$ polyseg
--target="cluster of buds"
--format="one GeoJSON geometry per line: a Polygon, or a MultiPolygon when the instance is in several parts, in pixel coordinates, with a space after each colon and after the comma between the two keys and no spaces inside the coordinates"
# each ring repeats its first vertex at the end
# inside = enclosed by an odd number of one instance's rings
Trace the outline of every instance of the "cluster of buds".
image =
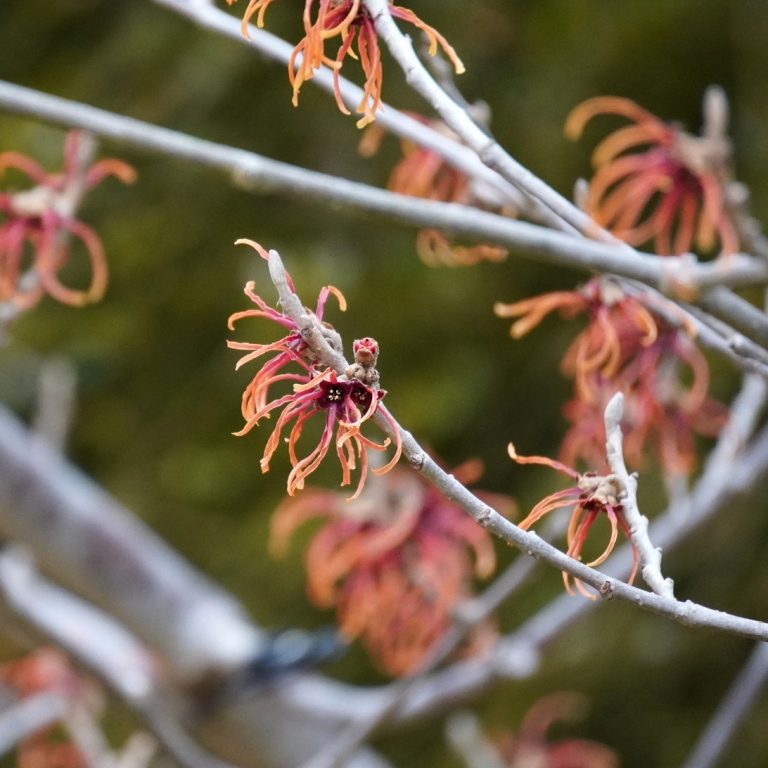
{"type": "MultiPolygon", "coordinates": [[[[350,114],[342,98],[339,78],[342,67],[347,58],[358,60],[364,75],[363,95],[355,111],[362,116],[357,124],[360,128],[375,120],[375,115],[380,106],[383,72],[380,47],[373,19],[361,0],[320,0],[314,10],[314,0],[305,0],[303,19],[305,35],[293,50],[288,67],[289,78],[293,91],[293,105],[297,106],[300,88],[323,64],[333,71],[335,96],[338,108],[343,114],[350,114]],[[339,47],[334,57],[328,56],[325,49],[326,42],[339,37],[339,47]]],[[[442,35],[424,22],[412,11],[403,7],[390,4],[389,9],[393,17],[408,22],[424,33],[429,41],[429,53],[434,56],[440,47],[452,63],[457,73],[465,71],[463,65],[453,49],[442,35]]],[[[266,10],[273,0],[250,0],[243,17],[242,32],[248,38],[248,24],[255,15],[258,27],[263,27],[266,10]]],[[[227,0],[230,5],[237,0],[227,0]]]]}
{"type": "MultiPolygon", "coordinates": [[[[461,508],[443,498],[434,488],[412,472],[400,468],[369,483],[362,495],[347,503],[339,494],[314,489],[281,505],[273,517],[270,544],[273,553],[282,553],[295,530],[308,519],[326,518],[325,524],[314,536],[305,554],[308,596],[317,607],[336,609],[341,632],[350,639],[361,638],[378,667],[390,675],[404,675],[416,672],[451,624],[456,603],[470,596],[473,578],[489,576],[495,566],[494,550],[488,532],[476,524],[461,508]]],[[[493,630],[485,624],[475,632],[464,652],[479,652],[492,638],[493,630]]],[[[511,503],[506,497],[494,497],[492,503],[500,509],[509,508],[511,503]]],[[[475,463],[468,463],[467,472],[459,468],[457,474],[466,481],[475,463]]]]}
{"type": "MultiPolygon", "coordinates": [[[[352,499],[363,490],[369,467],[368,450],[385,451],[391,443],[389,437],[379,444],[362,434],[362,428],[377,413],[381,414],[395,438],[395,452],[389,462],[372,470],[376,473],[385,473],[397,463],[401,450],[399,431],[393,419],[380,403],[386,392],[378,388],[379,376],[375,366],[378,355],[378,343],[369,337],[355,341],[355,361],[342,376],[319,360],[294,319],[272,308],[256,293],[254,283],[248,282],[244,293],[258,307],[232,314],[228,324],[231,331],[237,322],[246,318],[265,318],[288,330],[287,335],[272,343],[228,341],[228,347],[246,352],[237,364],[237,368],[256,359],[269,356],[244,391],[240,405],[245,424],[235,435],[243,436],[274,412],[280,412],[264,450],[260,464],[262,472],[268,472],[272,457],[281,443],[284,431],[289,431],[286,440],[292,468],[288,476],[287,489],[290,495],[303,488],[306,478],[318,468],[333,446],[342,470],[342,485],[350,485],[353,471],[359,470],[359,480],[352,499]],[[306,424],[314,415],[321,415],[324,424],[320,439],[312,450],[300,457],[298,453],[298,445],[306,424]],[[280,396],[272,395],[273,386],[291,384],[290,391],[280,396]]],[[[337,353],[341,351],[341,339],[332,327],[323,321],[325,303],[330,295],[336,296],[342,310],[347,306],[344,297],[334,286],[326,286],[321,290],[314,312],[307,310],[321,330],[324,338],[337,353]]],[[[258,244],[248,240],[238,241],[253,247],[266,261],[270,255],[258,244]]]]}
{"type": "Polygon", "coordinates": [[[32,159],[16,152],[0,153],[0,174],[11,168],[24,173],[36,186],[23,191],[0,193],[0,301],[10,301],[23,310],[36,304],[45,293],[64,303],[76,306],[99,300],[105,292],[107,281],[107,265],[101,240],[93,229],[73,216],[83,195],[107,176],[114,176],[125,183],[134,182],[135,172],[128,164],[115,159],[103,159],[89,166],[85,155],[89,154],[88,139],[81,133],[74,131],[67,135],[64,146],[64,170],[59,173],[49,173],[32,159]],[[91,267],[90,285],[84,290],[76,290],[62,284],[58,275],[70,259],[74,240],[85,248],[91,267]],[[31,264],[29,272],[24,273],[24,265],[29,259],[31,264]]]}
{"type": "Polygon", "coordinates": [[[355,362],[347,368],[345,374],[348,379],[358,381],[369,387],[378,387],[380,377],[376,367],[379,351],[378,342],[370,336],[353,341],[353,353],[355,362]]]}

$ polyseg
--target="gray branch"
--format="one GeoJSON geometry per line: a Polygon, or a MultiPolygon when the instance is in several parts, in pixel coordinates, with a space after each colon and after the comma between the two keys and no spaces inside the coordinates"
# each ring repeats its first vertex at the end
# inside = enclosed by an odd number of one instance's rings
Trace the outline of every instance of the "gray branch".
{"type": "Polygon", "coordinates": [[[12,749],[16,744],[37,731],[58,721],[64,715],[69,703],[60,695],[47,692],[43,692],[26,698],[10,705],[0,711],[0,757],[12,749]]]}
{"type": "MultiPolygon", "coordinates": [[[[0,81],[0,108],[66,127],[83,127],[100,136],[146,151],[159,153],[223,171],[240,185],[252,191],[279,192],[378,214],[397,221],[419,227],[436,227],[458,235],[503,244],[515,255],[587,272],[605,272],[636,280],[659,289],[666,288],[674,260],[640,253],[619,245],[577,239],[545,228],[462,205],[417,199],[273,160],[257,154],[196,138],[130,118],[12,84],[0,81]]],[[[739,286],[768,283],[768,264],[743,256],[733,256],[729,265],[684,262],[688,284],[692,288],[718,281],[723,285],[739,286]]],[[[713,313],[719,313],[720,298],[726,301],[729,316],[737,329],[749,337],[768,342],[768,321],[762,322],[756,309],[731,294],[711,296],[722,288],[705,290],[701,299],[713,313]]],[[[765,368],[749,358],[741,359],[740,353],[710,331],[702,335],[702,340],[722,352],[741,369],[765,373],[765,368]]]]}
{"type": "Polygon", "coordinates": [[[247,619],[241,608],[229,595],[212,584],[99,487],[71,465],[42,438],[26,430],[9,411],[0,408],[0,533],[29,545],[61,584],[70,587],[110,612],[167,657],[177,678],[188,682],[224,675],[258,655],[265,638],[247,619]]]}
{"type": "MultiPolygon", "coordinates": [[[[444,471],[426,452],[409,432],[398,426],[398,430],[404,455],[412,466],[429,480],[445,497],[461,506],[479,524],[506,542],[532,557],[539,558],[556,568],[593,587],[604,600],[616,598],[630,602],[643,609],[674,620],[685,625],[711,628],[750,638],[768,640],[768,623],[740,617],[700,605],[690,601],[681,601],[639,589],[573,559],[543,540],[534,532],[523,531],[473,494],[452,475],[444,471]]],[[[278,253],[272,249],[269,254],[270,275],[279,277],[276,286],[283,311],[302,328],[310,324],[316,324],[315,334],[305,337],[318,358],[342,375],[349,366],[339,354],[333,351],[323,337],[320,323],[307,312],[299,298],[293,294],[283,277],[284,269],[278,253]]],[[[383,431],[391,437],[395,437],[381,406],[374,417],[383,431]]]]}
{"type": "MultiPolygon", "coordinates": [[[[650,538],[667,551],[686,540],[689,535],[753,486],[768,471],[768,427],[749,443],[768,396],[768,386],[763,378],[746,377],[741,391],[732,404],[731,416],[707,461],[703,472],[689,495],[673,502],[650,526],[650,538]]],[[[491,662],[466,661],[435,674],[414,688],[397,715],[398,721],[410,722],[442,712],[455,704],[473,698],[504,677],[527,677],[537,669],[537,657],[573,623],[602,604],[594,601],[576,600],[567,595],[561,595],[539,611],[500,644],[491,662]],[[529,662],[529,671],[525,670],[525,660],[529,662]]],[[[604,572],[616,578],[625,578],[630,571],[632,560],[631,548],[627,545],[618,550],[603,566],[604,572]]],[[[364,709],[365,702],[351,699],[349,716],[364,709]]],[[[300,689],[291,691],[297,700],[307,694],[300,689]]],[[[339,716],[343,698],[336,700],[339,716]]]]}
{"type": "Polygon", "coordinates": [[[631,538],[639,554],[642,575],[646,583],[658,594],[668,598],[674,598],[673,583],[671,579],[665,579],[661,572],[661,550],[652,545],[648,533],[648,519],[639,511],[636,494],[637,478],[628,472],[624,460],[621,424],[624,408],[624,397],[619,391],[612,397],[605,410],[606,448],[607,461],[612,473],[618,480],[623,490],[620,500],[622,505],[622,512],[629,528],[631,538]]]}

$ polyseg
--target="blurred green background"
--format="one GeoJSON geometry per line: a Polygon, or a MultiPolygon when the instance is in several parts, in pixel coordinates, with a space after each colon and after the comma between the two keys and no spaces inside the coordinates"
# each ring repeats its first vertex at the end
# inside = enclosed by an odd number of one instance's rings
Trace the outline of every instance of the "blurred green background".
{"type": "MultiPolygon", "coordinates": [[[[280,251],[308,303],[327,281],[339,286],[350,304],[347,314],[328,313],[346,339],[373,334],[381,343],[380,367],[392,412],[451,466],[476,455],[487,463],[484,487],[513,494],[524,510],[560,485],[549,472],[510,466],[504,447],[513,438],[521,452],[554,455],[566,425],[559,411],[570,390],[557,365],[577,327],[553,320],[519,343],[508,340],[506,323],[492,317],[491,304],[576,285],[584,276],[518,259],[459,271],[427,269],[415,256],[413,230],[313,202],[247,194],[206,170],[104,143],[100,153],[129,160],[140,173],[135,187],[107,182],[88,198],[80,213],[103,237],[111,269],[109,293],[101,304],[78,311],[47,300],[15,326],[0,355],[0,398],[26,417],[32,413],[39,366],[49,356],[66,356],[78,370],[77,410],[68,449],[73,459],[202,569],[235,593],[257,620],[268,627],[320,626],[333,618],[310,608],[304,594],[299,541],[285,561],[270,561],[265,548],[270,512],[282,497],[287,460],[282,456],[263,477],[258,465],[267,431],[237,439],[240,393],[250,378],[248,370],[233,372],[237,354],[226,349],[228,314],[248,306],[241,287],[250,278],[270,296],[264,263],[233,241],[246,236],[280,251]]],[[[708,84],[721,84],[730,96],[737,176],[751,187],[755,214],[764,215],[768,198],[768,90],[768,4],[754,0],[481,0],[415,0],[411,7],[452,42],[468,67],[459,84],[467,98],[490,103],[494,135],[525,165],[568,196],[577,177],[588,174],[589,147],[608,130],[607,124],[590,126],[584,142],[570,145],[561,134],[564,118],[575,103],[597,94],[631,97],[655,113],[698,129],[702,93],[708,84]]],[[[355,121],[340,114],[329,96],[307,84],[298,111],[291,106],[286,71],[242,46],[204,31],[147,0],[4,0],[0,5],[0,78],[311,168],[382,186],[399,153],[395,138],[371,161],[358,157],[355,121]]],[[[522,713],[543,693],[562,689],[582,691],[591,701],[590,717],[568,731],[615,746],[626,768],[678,766],[751,649],[748,642],[681,627],[614,604],[570,629],[548,653],[539,676],[522,684],[506,683],[477,704],[490,729],[515,728],[522,713]]],[[[768,579],[761,543],[768,537],[764,487],[664,559],[681,596],[765,620],[768,579]]],[[[440,722],[381,739],[378,745],[399,766],[459,765],[444,745],[440,722]]],[[[18,149],[58,168],[63,132],[0,113],[0,150],[18,149]]],[[[763,700],[750,715],[721,765],[762,768],[768,763],[768,704],[763,700]]],[[[540,578],[499,617],[508,630],[562,588],[559,575],[541,568],[540,578]]],[[[268,13],[268,29],[295,42],[301,34],[297,2],[275,2],[268,13]]],[[[380,680],[361,650],[355,649],[329,672],[361,684],[380,680]]],[[[424,111],[386,58],[384,98],[395,106],[424,111]]],[[[648,513],[663,504],[658,476],[651,471],[640,480],[648,513]]],[[[736,375],[714,359],[716,393],[727,399],[739,384],[736,375]]],[[[240,339],[264,339],[271,330],[255,321],[237,333],[240,339]]],[[[329,465],[316,478],[333,487],[339,468],[329,465]]]]}

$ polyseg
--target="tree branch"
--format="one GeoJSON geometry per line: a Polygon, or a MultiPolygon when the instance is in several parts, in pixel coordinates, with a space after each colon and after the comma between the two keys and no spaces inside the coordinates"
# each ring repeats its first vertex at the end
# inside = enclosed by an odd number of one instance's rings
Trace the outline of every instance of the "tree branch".
{"type": "Polygon", "coordinates": [[[67,701],[60,695],[47,692],[43,692],[26,698],[10,705],[0,710],[0,757],[12,749],[16,744],[37,731],[58,721],[66,711],[67,701]]]}
{"type": "MultiPolygon", "coordinates": [[[[561,229],[564,222],[582,236],[616,244],[627,254],[636,253],[630,246],[620,241],[556,191],[515,160],[481,128],[475,124],[466,111],[452,100],[432,77],[414,51],[410,38],[400,32],[391,15],[388,0],[362,0],[375,21],[376,31],[404,72],[406,80],[435,110],[464,143],[476,152],[480,159],[525,193],[528,197],[541,203],[551,212],[543,222],[561,229]]],[[[748,336],[764,346],[768,346],[768,318],[753,306],[724,287],[726,283],[716,282],[704,294],[699,303],[710,313],[728,322],[748,336]]],[[[656,284],[663,289],[665,285],[656,284]]]]}
{"type": "MultiPolygon", "coordinates": [[[[676,500],[651,523],[650,532],[651,539],[668,551],[684,541],[689,534],[731,503],[740,494],[752,486],[768,469],[768,427],[747,446],[768,397],[768,385],[763,378],[746,377],[742,389],[732,405],[731,415],[706,463],[704,471],[688,496],[676,500]]],[[[529,670],[535,670],[537,657],[573,623],[602,604],[593,601],[579,600],[564,594],[548,604],[501,642],[490,662],[476,661],[461,662],[426,679],[413,689],[398,713],[396,722],[411,722],[446,710],[456,703],[469,700],[503,677],[520,676],[521,660],[530,659],[529,670]]],[[[630,572],[632,561],[631,548],[627,545],[617,551],[603,566],[604,573],[623,579],[630,572]]],[[[365,710],[365,702],[359,698],[351,701],[349,716],[365,710]]]]}
{"type": "Polygon", "coordinates": [[[605,410],[606,446],[607,463],[623,489],[620,499],[624,517],[629,528],[631,539],[639,554],[642,574],[645,581],[657,594],[669,598],[674,598],[672,579],[665,579],[661,572],[661,551],[653,546],[648,535],[648,520],[639,510],[636,497],[637,479],[627,471],[623,456],[621,422],[624,411],[624,396],[619,392],[610,400],[605,410]]]}
{"type": "Polygon", "coordinates": [[[224,675],[256,658],[266,641],[262,633],[249,622],[238,603],[196,571],[118,503],[71,465],[42,438],[27,431],[7,410],[0,408],[0,532],[29,545],[59,580],[109,610],[135,632],[164,653],[176,678],[189,682],[224,675]]]}
{"type": "MultiPolygon", "coordinates": [[[[523,531],[478,498],[437,464],[406,429],[398,427],[404,455],[412,466],[429,480],[446,498],[457,503],[482,526],[506,542],[533,557],[540,558],[554,567],[591,586],[606,600],[616,598],[630,602],[641,608],[689,626],[707,627],[755,639],[768,639],[768,623],[736,616],[688,601],[683,601],[647,592],[622,582],[569,557],[543,540],[533,532],[523,531]]],[[[301,302],[290,289],[286,281],[282,280],[276,285],[281,305],[288,316],[302,328],[308,323],[316,323],[315,345],[309,337],[305,337],[318,359],[343,374],[348,366],[330,347],[323,337],[320,323],[308,313],[301,302]]],[[[285,274],[278,252],[272,249],[269,253],[270,274],[285,274]]],[[[374,418],[385,433],[394,437],[381,405],[374,418]]]]}

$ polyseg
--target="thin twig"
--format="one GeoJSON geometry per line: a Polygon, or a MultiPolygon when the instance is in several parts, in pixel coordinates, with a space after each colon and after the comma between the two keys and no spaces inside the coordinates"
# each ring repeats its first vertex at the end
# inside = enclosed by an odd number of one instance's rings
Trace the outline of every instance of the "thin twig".
{"type": "MultiPolygon", "coordinates": [[[[768,427],[748,446],[749,441],[768,398],[768,385],[763,378],[746,377],[741,391],[732,403],[731,415],[707,461],[702,474],[689,495],[676,501],[654,520],[650,528],[651,539],[667,550],[685,541],[689,534],[709,520],[759,479],[768,468],[768,427]]],[[[595,609],[600,603],[561,595],[543,608],[501,642],[490,663],[486,661],[459,663],[424,680],[415,687],[397,714],[397,722],[410,722],[444,711],[452,705],[476,696],[506,674],[507,660],[516,663],[521,656],[535,656],[541,653],[575,621],[595,609]]],[[[614,577],[625,579],[631,568],[632,556],[630,545],[626,545],[618,550],[603,566],[604,571],[614,577]]],[[[359,699],[353,703],[356,709],[362,710],[364,704],[359,699]]]]}
{"type": "Polygon", "coordinates": [[[472,120],[465,110],[453,101],[435,81],[416,55],[410,39],[399,31],[391,15],[388,0],[364,0],[364,4],[372,17],[379,37],[385,44],[402,69],[409,85],[424,97],[450,128],[456,132],[465,144],[475,151],[482,161],[540,205],[539,214],[543,222],[558,229],[566,227],[573,232],[586,232],[591,225],[591,219],[572,205],[568,201],[514,160],[472,120]]]}
{"type": "Polygon", "coordinates": [[[66,358],[56,357],[43,361],[38,380],[38,390],[37,405],[34,422],[34,428],[52,446],[60,451],[64,449],[69,431],[75,402],[77,375],[74,365],[66,358]]]}
{"type": "Polygon", "coordinates": [[[661,571],[661,550],[653,546],[648,535],[648,519],[639,510],[636,497],[637,479],[627,471],[623,455],[621,422],[624,410],[624,396],[618,391],[607,404],[604,416],[606,435],[606,451],[607,463],[623,490],[620,500],[624,517],[628,525],[631,539],[639,554],[642,575],[646,583],[658,594],[668,598],[674,598],[673,581],[663,577],[661,571]]]}
{"type": "MultiPolygon", "coordinates": [[[[278,192],[321,200],[328,204],[341,204],[357,210],[376,213],[419,227],[434,226],[459,234],[505,245],[519,255],[585,271],[599,270],[635,279],[656,287],[663,285],[669,270],[668,258],[628,251],[620,246],[573,238],[541,227],[463,205],[418,199],[284,163],[247,151],[200,139],[165,128],[9,83],[0,81],[0,109],[68,127],[83,127],[105,138],[143,150],[166,155],[223,171],[251,191],[278,192]]],[[[731,265],[719,275],[724,286],[768,283],[768,264],[734,256],[731,265]]],[[[698,264],[691,273],[694,284],[699,270],[706,276],[712,265],[698,264]]]]}
{"type": "Polygon", "coordinates": [[[70,703],[60,694],[45,691],[25,698],[4,708],[0,712],[0,756],[11,750],[14,746],[27,737],[42,729],[59,721],[66,711],[70,703]]]}

